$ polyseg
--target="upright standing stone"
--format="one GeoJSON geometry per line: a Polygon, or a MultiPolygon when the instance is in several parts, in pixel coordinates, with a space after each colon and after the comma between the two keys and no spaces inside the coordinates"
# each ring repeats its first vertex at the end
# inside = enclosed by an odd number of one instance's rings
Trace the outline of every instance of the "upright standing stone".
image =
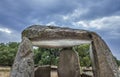
{"type": "Polygon", "coordinates": [[[97,77],[119,77],[118,74],[118,67],[115,61],[111,52],[106,44],[97,34],[93,33],[92,36],[93,40],[92,45],[94,60],[94,65],[96,65],[92,67],[96,69],[92,69],[94,70],[94,76],[97,77]]]}
{"type": "Polygon", "coordinates": [[[50,74],[51,68],[48,64],[48,66],[40,66],[36,67],[35,72],[35,76],[33,77],[50,77],[50,74]]]}
{"type": "Polygon", "coordinates": [[[80,77],[80,67],[79,60],[77,52],[73,51],[72,48],[64,48],[60,53],[60,58],[58,68],[58,77],[80,77]]]}
{"type": "Polygon", "coordinates": [[[23,37],[23,39],[20,45],[15,59],[14,63],[12,67],[12,71],[11,72],[10,77],[34,77],[34,63],[33,59],[32,46],[31,42],[25,37],[23,37]]]}

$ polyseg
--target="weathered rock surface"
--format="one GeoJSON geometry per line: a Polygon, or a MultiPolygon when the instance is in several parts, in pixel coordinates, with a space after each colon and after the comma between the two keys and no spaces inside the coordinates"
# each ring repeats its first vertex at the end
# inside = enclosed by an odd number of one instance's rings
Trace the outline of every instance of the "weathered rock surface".
{"type": "Polygon", "coordinates": [[[80,69],[79,58],[77,52],[73,51],[72,48],[66,48],[62,49],[62,51],[60,53],[60,58],[58,68],[58,77],[80,77],[80,69]]]}
{"type": "Polygon", "coordinates": [[[97,77],[119,77],[118,74],[118,67],[116,63],[110,50],[106,44],[98,35],[94,34],[92,34],[92,40],[93,38],[92,46],[94,61],[94,67],[93,65],[94,71],[94,76],[97,77]]]}
{"type": "Polygon", "coordinates": [[[20,45],[15,59],[14,64],[13,64],[11,73],[10,77],[34,77],[34,63],[33,59],[32,46],[31,41],[30,43],[29,39],[25,38],[24,36],[23,39],[20,45]]]}
{"type": "MultiPolygon", "coordinates": [[[[110,50],[106,44],[102,39],[100,36],[95,33],[90,31],[74,29],[66,28],[55,27],[51,26],[47,26],[33,25],[33,26],[26,28],[22,33],[23,40],[21,44],[20,45],[11,73],[11,77],[33,77],[34,72],[33,71],[34,66],[33,59],[32,47],[32,44],[34,45],[41,46],[39,47],[44,47],[49,48],[47,47],[54,48],[61,48],[70,47],[81,44],[81,42],[84,43],[90,43],[92,47],[92,60],[94,77],[119,77],[118,74],[118,67],[116,63],[110,50]],[[33,43],[31,44],[31,41],[33,43]],[[27,38],[24,38],[25,37],[27,38]],[[82,40],[84,41],[81,41],[82,40]]],[[[59,76],[62,77],[78,77],[79,75],[80,74],[76,72],[79,72],[78,67],[78,60],[76,56],[75,58],[75,52],[71,51],[73,50],[62,50],[61,52],[59,68],[59,76]],[[71,56],[71,60],[70,58],[71,56]],[[78,71],[76,71],[77,69],[78,71]],[[76,63],[73,63],[74,62],[76,63]],[[65,72],[62,72],[63,71],[65,72]],[[68,75],[69,74],[71,75],[68,75]]]]}
{"type": "Polygon", "coordinates": [[[25,37],[29,38],[33,44],[34,45],[42,47],[51,48],[56,48],[69,47],[76,46],[74,45],[79,45],[85,43],[91,43],[91,39],[90,32],[85,30],[80,30],[67,28],[63,28],[50,26],[45,26],[36,25],[29,27],[25,29],[22,33],[22,36],[25,37]]]}
{"type": "Polygon", "coordinates": [[[50,75],[51,67],[49,66],[40,66],[36,68],[35,71],[35,77],[50,77],[50,75]]]}
{"type": "Polygon", "coordinates": [[[25,29],[22,33],[22,37],[26,37],[30,39],[32,41],[47,40],[52,40],[57,39],[55,40],[61,39],[59,40],[66,39],[78,39],[87,40],[91,40],[91,38],[90,31],[76,29],[66,28],[57,27],[51,26],[44,26],[38,25],[35,25],[31,26],[25,29]]]}

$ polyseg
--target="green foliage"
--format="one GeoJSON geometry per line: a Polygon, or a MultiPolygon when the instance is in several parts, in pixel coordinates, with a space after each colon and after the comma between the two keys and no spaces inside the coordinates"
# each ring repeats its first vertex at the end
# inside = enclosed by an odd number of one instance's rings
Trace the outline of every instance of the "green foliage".
{"type": "Polygon", "coordinates": [[[120,60],[117,60],[117,63],[119,67],[120,65],[120,60]]]}
{"type": "MultiPolygon", "coordinates": [[[[41,48],[37,49],[34,49],[34,51],[35,57],[34,55],[35,59],[34,57],[35,64],[40,65],[58,65],[58,61],[59,57],[60,49],[50,49],[41,48]]],[[[82,44],[84,45],[76,46],[73,48],[78,52],[81,66],[91,66],[91,62],[89,54],[89,44],[82,44]]]]}
{"type": "MultiPolygon", "coordinates": [[[[58,65],[59,54],[61,49],[52,49],[40,48],[36,48],[38,49],[34,49],[34,63],[37,65],[58,65]]],[[[10,66],[12,65],[16,54],[18,50],[19,43],[15,42],[11,42],[7,43],[0,43],[0,65],[6,66],[10,66]]],[[[80,64],[82,66],[91,66],[91,62],[89,52],[89,44],[84,44],[82,45],[81,45],[73,47],[78,53],[79,54],[80,64]]],[[[115,59],[117,63],[119,67],[120,65],[120,60],[117,60],[115,57],[115,59]]]]}
{"type": "Polygon", "coordinates": [[[19,43],[15,42],[11,42],[4,44],[5,43],[0,43],[0,65],[7,66],[5,65],[10,66],[13,64],[13,63],[16,53],[17,52],[19,43]]]}
{"type": "MultiPolygon", "coordinates": [[[[60,49],[52,49],[38,48],[39,49],[34,49],[34,63],[37,65],[58,65],[58,61],[59,57],[60,49]]],[[[13,62],[15,57],[16,53],[17,52],[19,43],[14,42],[10,42],[6,44],[2,43],[0,43],[0,65],[12,65],[13,62]]],[[[84,45],[76,46],[74,47],[78,53],[79,54],[80,62],[81,66],[90,66],[91,64],[91,62],[89,56],[89,51],[88,53],[89,49],[89,45],[87,44],[82,44],[84,45]]]]}
{"type": "Polygon", "coordinates": [[[58,60],[59,56],[58,58],[59,53],[59,49],[49,49],[41,48],[37,48],[39,49],[34,49],[34,60],[36,65],[57,65],[58,64],[58,60]]]}
{"type": "Polygon", "coordinates": [[[83,45],[76,46],[74,47],[76,51],[77,51],[79,55],[80,65],[83,66],[91,66],[91,63],[89,51],[89,46],[91,45],[87,44],[81,44],[83,45]]]}
{"type": "Polygon", "coordinates": [[[38,64],[41,65],[49,65],[50,63],[50,53],[48,52],[43,52],[42,56],[41,54],[41,59],[40,59],[38,64]]]}
{"type": "Polygon", "coordinates": [[[114,56],[114,58],[118,66],[120,66],[120,60],[116,60],[118,59],[114,56]]]}

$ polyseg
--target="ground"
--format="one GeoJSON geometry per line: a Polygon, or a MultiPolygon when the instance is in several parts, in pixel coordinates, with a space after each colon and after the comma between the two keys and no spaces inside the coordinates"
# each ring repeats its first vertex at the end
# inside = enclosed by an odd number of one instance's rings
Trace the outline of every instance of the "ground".
{"type": "MultiPolygon", "coordinates": [[[[11,68],[9,67],[1,67],[0,65],[0,77],[9,77],[11,68]]],[[[56,71],[52,71],[51,73],[51,77],[58,77],[57,72],[56,71]]],[[[120,66],[119,69],[120,71],[120,66]]]]}
{"type": "MultiPolygon", "coordinates": [[[[10,75],[10,69],[12,68],[8,67],[1,67],[0,65],[0,77],[9,77],[10,75]]],[[[57,74],[57,72],[56,71],[52,71],[51,73],[51,77],[58,77],[57,74]]]]}
{"type": "Polygon", "coordinates": [[[10,73],[10,67],[0,67],[0,77],[9,77],[10,73]]]}

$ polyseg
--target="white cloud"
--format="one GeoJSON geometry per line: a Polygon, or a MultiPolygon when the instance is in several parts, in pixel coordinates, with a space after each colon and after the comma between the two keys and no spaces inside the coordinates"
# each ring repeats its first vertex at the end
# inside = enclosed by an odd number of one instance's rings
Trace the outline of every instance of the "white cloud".
{"type": "Polygon", "coordinates": [[[57,26],[57,24],[53,21],[48,23],[45,25],[49,25],[47,26],[52,25],[57,26]]]}
{"type": "Polygon", "coordinates": [[[21,33],[15,30],[5,27],[4,28],[5,25],[0,24],[0,42],[7,42],[5,43],[15,41],[19,42],[21,38],[21,33]]]}
{"type": "Polygon", "coordinates": [[[62,16],[63,20],[73,20],[80,17],[80,16],[88,11],[88,9],[83,9],[77,8],[79,9],[75,9],[73,12],[66,15],[64,15],[62,16]]]}
{"type": "Polygon", "coordinates": [[[3,42],[7,42],[5,43],[10,42],[20,42],[21,40],[21,33],[19,33],[15,31],[16,32],[14,32],[10,34],[0,33],[1,34],[0,37],[0,43],[3,42]]]}
{"type": "Polygon", "coordinates": [[[108,17],[105,17],[93,20],[89,21],[83,20],[82,22],[82,20],[77,22],[73,22],[73,26],[74,25],[80,26],[84,28],[88,28],[89,30],[89,28],[100,29],[118,29],[120,25],[120,16],[112,16],[108,17]]]}
{"type": "Polygon", "coordinates": [[[3,33],[11,34],[12,32],[10,29],[6,28],[0,27],[0,32],[5,32],[3,33]]]}
{"type": "Polygon", "coordinates": [[[77,22],[74,22],[71,24],[77,27],[89,30],[93,30],[97,32],[100,32],[102,35],[103,37],[104,35],[105,39],[119,39],[120,37],[120,16],[108,16],[110,17],[105,17],[93,20],[88,21],[86,20],[81,20],[77,22]]]}

